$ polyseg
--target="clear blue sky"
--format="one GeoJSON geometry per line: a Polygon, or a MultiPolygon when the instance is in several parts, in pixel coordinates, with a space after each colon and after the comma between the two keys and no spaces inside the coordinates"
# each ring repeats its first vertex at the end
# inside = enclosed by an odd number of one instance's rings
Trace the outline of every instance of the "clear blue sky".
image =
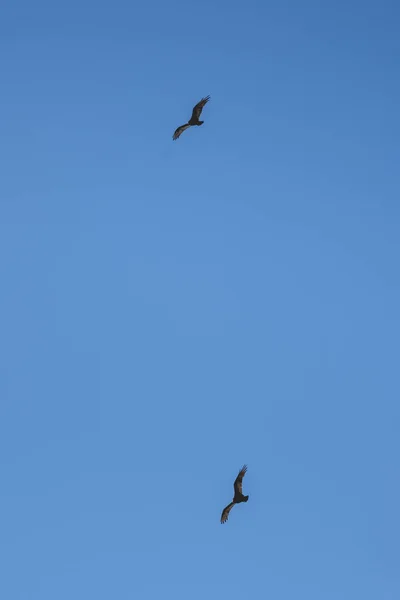
{"type": "Polygon", "coordinates": [[[388,1],[183,2],[19,1],[6,1],[1,8],[0,241],[0,473],[0,597],[5,600],[180,600],[219,599],[318,600],[398,600],[400,596],[399,370],[400,354],[400,116],[400,6],[388,1]],[[226,525],[219,525],[221,510],[232,499],[233,481],[243,463],[249,464],[244,486],[250,502],[234,508],[226,525]],[[203,112],[205,123],[172,142],[173,130],[189,118],[193,105],[208,93],[212,99],[203,112]]]}

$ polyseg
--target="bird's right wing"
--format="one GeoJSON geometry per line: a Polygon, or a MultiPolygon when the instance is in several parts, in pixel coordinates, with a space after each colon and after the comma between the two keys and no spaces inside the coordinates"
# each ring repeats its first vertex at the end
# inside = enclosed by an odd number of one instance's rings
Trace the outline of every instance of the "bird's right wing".
{"type": "Polygon", "coordinates": [[[240,471],[234,483],[234,489],[235,493],[240,492],[238,493],[242,494],[242,481],[245,474],[247,470],[247,466],[245,464],[240,471]]]}
{"type": "Polygon", "coordinates": [[[210,98],[210,96],[206,96],[208,97],[203,98],[197,103],[193,109],[191,118],[195,120],[198,120],[201,114],[203,108],[210,98]]]}
{"type": "Polygon", "coordinates": [[[228,518],[230,511],[234,505],[234,502],[232,502],[227,506],[226,506],[222,512],[221,518],[221,522],[222,524],[226,522],[228,519],[228,518]]]}
{"type": "Polygon", "coordinates": [[[174,140],[178,139],[183,132],[184,131],[191,126],[188,123],[177,128],[173,135],[173,140],[174,140]]]}

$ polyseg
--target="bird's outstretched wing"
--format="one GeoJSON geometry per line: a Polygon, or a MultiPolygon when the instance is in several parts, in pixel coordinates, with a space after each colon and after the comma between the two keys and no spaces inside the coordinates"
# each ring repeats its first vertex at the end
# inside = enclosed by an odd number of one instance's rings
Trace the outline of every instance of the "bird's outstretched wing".
{"type": "Polygon", "coordinates": [[[184,131],[191,126],[188,124],[184,124],[186,125],[179,126],[175,131],[173,135],[173,140],[174,140],[178,139],[183,132],[184,131]]]}
{"type": "Polygon", "coordinates": [[[203,108],[210,98],[209,94],[207,97],[203,98],[197,103],[193,109],[191,119],[196,120],[198,120],[201,114],[203,108]]]}
{"type": "Polygon", "coordinates": [[[247,470],[247,466],[245,464],[240,471],[234,483],[234,488],[235,494],[237,493],[242,494],[242,481],[245,474],[247,470]]]}
{"type": "Polygon", "coordinates": [[[235,503],[233,502],[232,502],[224,508],[221,515],[221,522],[222,524],[226,522],[228,519],[229,514],[231,510],[235,503]]]}

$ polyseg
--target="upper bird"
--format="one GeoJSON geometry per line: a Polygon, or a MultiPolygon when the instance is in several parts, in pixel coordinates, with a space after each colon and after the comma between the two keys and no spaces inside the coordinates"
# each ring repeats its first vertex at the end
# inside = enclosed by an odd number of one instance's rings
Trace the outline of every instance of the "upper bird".
{"type": "Polygon", "coordinates": [[[225,523],[228,519],[230,511],[235,504],[248,501],[249,496],[244,496],[242,493],[242,481],[245,474],[247,470],[247,466],[245,464],[240,471],[234,483],[234,494],[233,501],[225,507],[222,512],[221,519],[221,523],[225,523]]]}
{"type": "Polygon", "coordinates": [[[173,135],[173,140],[177,140],[184,131],[191,126],[197,125],[198,126],[202,125],[205,122],[199,120],[202,110],[205,105],[209,100],[211,96],[206,96],[208,97],[203,98],[197,103],[193,109],[191,119],[184,125],[182,125],[177,128],[173,135]]]}

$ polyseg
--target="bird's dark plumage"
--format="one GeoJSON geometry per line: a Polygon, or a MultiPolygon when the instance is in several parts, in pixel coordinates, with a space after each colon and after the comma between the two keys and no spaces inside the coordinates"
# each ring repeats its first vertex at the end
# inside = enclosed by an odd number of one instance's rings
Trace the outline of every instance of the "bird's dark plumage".
{"type": "Polygon", "coordinates": [[[232,502],[226,506],[222,512],[221,519],[221,523],[225,523],[228,519],[229,514],[232,508],[235,504],[248,501],[249,496],[244,496],[242,492],[242,484],[243,478],[247,470],[247,466],[245,464],[240,471],[234,483],[234,496],[232,502]]]}
{"type": "Polygon", "coordinates": [[[173,135],[173,140],[177,140],[184,131],[191,126],[198,126],[202,125],[204,121],[200,121],[199,118],[201,114],[203,108],[210,98],[209,95],[198,102],[193,109],[191,118],[187,123],[183,125],[178,127],[175,131],[173,135]]]}

